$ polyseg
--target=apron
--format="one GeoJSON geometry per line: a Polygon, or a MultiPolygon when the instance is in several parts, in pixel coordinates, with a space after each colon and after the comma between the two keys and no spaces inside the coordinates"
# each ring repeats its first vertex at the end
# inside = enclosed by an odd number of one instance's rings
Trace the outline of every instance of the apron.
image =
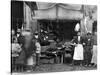
{"type": "MultiPolygon", "coordinates": [[[[83,60],[83,45],[79,43],[78,43],[74,50],[74,54],[73,59],[76,60],[83,60]]],[[[81,38],[82,37],[78,36],[78,40],[76,41],[80,42],[81,38]]]]}
{"type": "Polygon", "coordinates": [[[82,44],[77,44],[77,46],[75,47],[73,59],[76,60],[83,60],[83,48],[82,44]]]}

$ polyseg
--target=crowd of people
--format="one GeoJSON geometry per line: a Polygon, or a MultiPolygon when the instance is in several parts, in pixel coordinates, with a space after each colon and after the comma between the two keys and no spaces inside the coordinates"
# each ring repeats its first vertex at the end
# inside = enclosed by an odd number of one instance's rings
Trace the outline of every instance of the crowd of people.
{"type": "Polygon", "coordinates": [[[72,40],[74,47],[75,45],[74,51],[73,60],[72,64],[74,64],[75,59],[76,61],[80,61],[80,65],[83,66],[81,65],[88,66],[93,66],[91,65],[96,66],[97,64],[97,43],[96,38],[97,34],[96,31],[93,37],[92,33],[89,32],[85,35],[87,36],[82,37],[80,32],[79,31],[76,37],[74,37],[73,42],[72,40]]]}
{"type": "Polygon", "coordinates": [[[11,42],[12,52],[11,50],[12,54],[12,64],[13,64],[15,65],[11,66],[15,68],[16,65],[16,68],[20,70],[21,68],[22,70],[27,68],[28,69],[32,70],[33,66],[38,65],[39,65],[39,61],[38,63],[40,54],[41,51],[41,48],[38,38],[37,34],[35,34],[33,35],[30,31],[30,30],[25,31],[21,32],[22,31],[18,32],[15,36],[15,32],[16,31],[12,30],[11,38],[11,42]],[[20,51],[19,49],[20,47],[20,51]]]}
{"type": "MultiPolygon", "coordinates": [[[[39,66],[39,64],[41,53],[41,46],[38,33],[37,32],[33,34],[32,34],[30,30],[22,31],[21,32],[20,28],[16,34],[14,30],[11,31],[11,45],[12,51],[11,49],[12,55],[12,64],[14,64],[14,66],[12,66],[12,69],[15,68],[16,65],[16,68],[22,70],[20,69],[25,70],[23,69],[28,70],[35,70],[33,69],[37,66],[39,66]]],[[[80,32],[77,32],[77,36],[76,36],[72,39],[71,44],[72,45],[74,46],[74,50],[73,53],[74,51],[72,58],[73,59],[71,64],[74,65],[77,60],[80,64],[80,66],[90,66],[94,65],[92,66],[97,66],[97,36],[96,38],[97,34],[95,31],[94,35],[91,33],[89,32],[85,35],[87,36],[82,36],[80,32]]]]}

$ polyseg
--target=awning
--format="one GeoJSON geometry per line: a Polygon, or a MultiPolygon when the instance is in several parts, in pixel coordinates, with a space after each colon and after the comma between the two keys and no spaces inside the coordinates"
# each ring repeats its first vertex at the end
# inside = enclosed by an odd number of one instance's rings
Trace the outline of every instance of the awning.
{"type": "Polygon", "coordinates": [[[56,19],[56,7],[54,7],[49,9],[43,10],[36,10],[35,12],[35,16],[32,18],[37,19],[56,19]]]}
{"type": "Polygon", "coordinates": [[[75,5],[71,6],[72,5],[67,5],[63,4],[65,5],[59,4],[60,5],[52,4],[47,5],[49,4],[44,5],[46,4],[42,5],[40,3],[40,7],[38,3],[38,10],[35,10],[35,16],[32,18],[37,19],[53,19],[51,20],[58,19],[62,19],[75,20],[79,20],[83,18],[83,15],[81,11],[80,12],[80,8],[82,7],[78,6],[75,7],[75,5]],[[46,6],[47,6],[47,7],[46,8],[46,6]],[[48,6],[49,6],[49,7],[48,8],[48,6]]]}
{"type": "Polygon", "coordinates": [[[81,11],[77,10],[73,10],[67,9],[60,7],[59,6],[58,13],[58,19],[62,19],[75,20],[81,20],[83,17],[83,13],[81,11]]]}
{"type": "Polygon", "coordinates": [[[69,4],[57,3],[53,3],[41,2],[36,2],[37,6],[39,10],[44,9],[48,9],[53,7],[57,5],[64,8],[69,9],[76,10],[80,10],[82,5],[78,4],[69,4]]]}

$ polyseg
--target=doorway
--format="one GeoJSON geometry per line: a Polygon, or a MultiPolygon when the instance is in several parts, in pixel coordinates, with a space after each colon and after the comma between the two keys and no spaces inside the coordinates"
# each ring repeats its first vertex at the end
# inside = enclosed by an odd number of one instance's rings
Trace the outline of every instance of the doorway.
{"type": "Polygon", "coordinates": [[[62,40],[65,40],[63,41],[68,40],[69,41],[73,39],[73,36],[76,36],[77,33],[74,31],[74,29],[77,23],[81,22],[80,21],[74,20],[57,20],[59,21],[53,20],[40,20],[38,21],[41,26],[40,25],[40,30],[41,28],[49,32],[51,32],[55,34],[56,36],[62,40]]]}
{"type": "Polygon", "coordinates": [[[66,40],[72,40],[74,35],[75,37],[77,33],[75,31],[75,27],[78,22],[79,24],[79,21],[73,20],[64,20],[62,21],[63,20],[59,21],[60,34],[62,34],[63,39],[66,40]]]}

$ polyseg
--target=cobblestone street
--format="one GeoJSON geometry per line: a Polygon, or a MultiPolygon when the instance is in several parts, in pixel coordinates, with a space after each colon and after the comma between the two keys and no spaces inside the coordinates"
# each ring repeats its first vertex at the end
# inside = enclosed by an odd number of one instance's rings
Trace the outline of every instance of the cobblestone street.
{"type": "Polygon", "coordinates": [[[35,73],[41,73],[54,72],[58,72],[71,71],[79,71],[92,70],[96,70],[98,68],[94,67],[89,67],[79,66],[77,65],[73,66],[66,64],[44,64],[42,65],[38,66],[40,67],[36,67],[36,68],[34,71],[30,72],[19,72],[15,73],[17,72],[11,74],[14,75],[19,75],[22,74],[20,75],[24,74],[35,73]]]}

